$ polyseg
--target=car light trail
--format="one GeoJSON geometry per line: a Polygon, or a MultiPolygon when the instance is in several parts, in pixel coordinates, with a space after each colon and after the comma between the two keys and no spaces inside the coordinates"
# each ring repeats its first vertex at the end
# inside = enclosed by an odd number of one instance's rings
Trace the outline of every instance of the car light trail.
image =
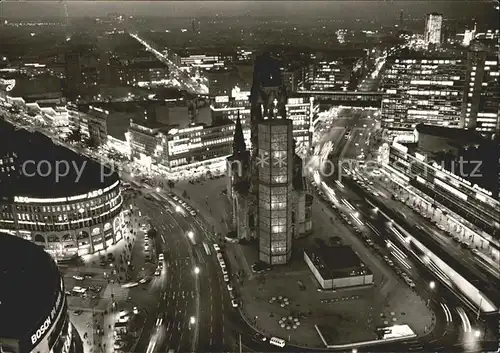
{"type": "Polygon", "coordinates": [[[354,210],[356,209],[347,201],[348,200],[342,199],[342,200],[342,201],[349,209],[354,210]]]}
{"type": "Polygon", "coordinates": [[[441,306],[445,314],[446,320],[448,323],[453,321],[453,319],[450,311],[447,305],[443,303],[440,303],[441,306]]]}
{"type": "Polygon", "coordinates": [[[359,219],[357,214],[351,214],[351,216],[358,224],[362,226],[364,225],[362,221],[359,219]]]}
{"type": "Polygon", "coordinates": [[[462,326],[464,330],[465,333],[470,332],[472,332],[472,329],[469,318],[468,317],[463,308],[460,307],[456,309],[459,315],[462,322],[462,326]]]}
{"type": "Polygon", "coordinates": [[[405,267],[408,269],[411,269],[411,267],[407,261],[406,260],[407,256],[393,243],[392,243],[389,241],[387,241],[387,244],[390,244],[391,252],[394,257],[405,267]]]}

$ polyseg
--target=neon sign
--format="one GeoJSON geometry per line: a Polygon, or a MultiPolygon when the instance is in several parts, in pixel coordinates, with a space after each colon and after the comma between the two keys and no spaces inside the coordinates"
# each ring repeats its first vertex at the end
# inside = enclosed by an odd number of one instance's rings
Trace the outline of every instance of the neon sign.
{"type": "Polygon", "coordinates": [[[62,291],[59,291],[59,293],[55,304],[50,313],[40,326],[31,337],[32,346],[36,346],[53,324],[54,320],[59,313],[60,310],[64,301],[64,297],[62,291]]]}

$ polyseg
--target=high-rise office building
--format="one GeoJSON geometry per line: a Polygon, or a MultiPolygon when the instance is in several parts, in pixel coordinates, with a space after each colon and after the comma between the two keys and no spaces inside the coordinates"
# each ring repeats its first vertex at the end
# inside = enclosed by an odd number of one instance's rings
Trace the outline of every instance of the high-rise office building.
{"type": "Polygon", "coordinates": [[[315,63],[308,66],[305,75],[305,82],[304,84],[307,89],[315,91],[344,91],[348,90],[354,66],[352,63],[345,62],[341,60],[330,60],[322,59],[315,63]]]}
{"type": "MultiPolygon", "coordinates": [[[[306,153],[310,151],[312,140],[312,132],[314,116],[319,112],[319,105],[315,102],[313,98],[301,97],[289,97],[285,106],[287,118],[293,121],[293,137],[296,143],[296,151],[300,154],[306,153]]],[[[243,128],[243,132],[247,148],[252,149],[250,137],[250,109],[251,103],[249,99],[250,92],[242,92],[238,90],[233,90],[232,96],[216,96],[210,107],[212,118],[214,123],[228,119],[236,123],[236,118],[240,117],[243,128]]]]}
{"type": "Polygon", "coordinates": [[[427,45],[434,46],[438,47],[441,43],[442,29],[443,18],[442,14],[432,13],[427,15],[426,19],[425,28],[424,39],[427,45]]]}
{"type": "MultiPolygon", "coordinates": [[[[311,217],[312,197],[307,191],[302,171],[302,159],[295,154],[295,143],[293,137],[293,121],[287,118],[286,100],[286,90],[281,76],[279,63],[267,54],[257,58],[254,69],[254,76],[250,98],[250,124],[252,151],[251,155],[246,149],[242,127],[235,129],[235,145],[238,140],[238,148],[233,147],[233,154],[228,160],[228,195],[233,205],[233,225],[239,238],[257,238],[259,245],[259,259],[269,264],[285,264],[290,260],[293,238],[308,234],[312,229],[311,217]]],[[[237,126],[242,124],[238,117],[237,126]]]]}
{"type": "Polygon", "coordinates": [[[461,111],[461,118],[460,127],[465,128],[474,129],[483,134],[491,134],[499,131],[499,109],[500,101],[499,70],[498,59],[495,54],[488,52],[487,48],[476,41],[472,41],[468,49],[466,62],[465,89],[463,96],[461,111]]]}
{"type": "Polygon", "coordinates": [[[448,54],[444,55],[423,55],[416,53],[410,53],[387,58],[387,68],[382,77],[381,87],[384,94],[381,109],[382,123],[385,128],[392,129],[414,129],[417,124],[421,123],[454,127],[458,127],[460,123],[460,115],[465,78],[465,64],[462,56],[448,54]]]}

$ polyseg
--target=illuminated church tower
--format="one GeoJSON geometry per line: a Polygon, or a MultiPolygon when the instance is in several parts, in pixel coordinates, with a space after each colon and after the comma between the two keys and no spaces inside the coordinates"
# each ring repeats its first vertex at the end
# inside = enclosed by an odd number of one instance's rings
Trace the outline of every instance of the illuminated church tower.
{"type": "Polygon", "coordinates": [[[253,148],[250,154],[244,146],[243,134],[239,132],[238,123],[236,127],[233,154],[228,160],[228,193],[233,205],[233,225],[240,238],[257,238],[259,246],[259,260],[274,265],[287,263],[292,255],[292,238],[309,234],[312,229],[311,218],[312,196],[307,192],[302,170],[302,159],[295,154],[295,145],[292,133],[292,121],[286,118],[286,90],[282,80],[279,62],[266,53],[255,60],[254,75],[250,98],[251,104],[251,139],[253,148]]]}

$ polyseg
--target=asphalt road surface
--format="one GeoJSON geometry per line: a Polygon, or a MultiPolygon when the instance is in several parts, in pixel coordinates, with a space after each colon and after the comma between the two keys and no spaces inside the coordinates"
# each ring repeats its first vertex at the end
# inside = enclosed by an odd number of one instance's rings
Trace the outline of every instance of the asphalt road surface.
{"type": "MultiPolygon", "coordinates": [[[[226,327],[225,313],[233,310],[230,303],[227,287],[223,280],[220,266],[216,259],[213,245],[204,238],[204,228],[199,220],[188,213],[175,211],[175,201],[170,199],[163,202],[146,200],[139,198],[138,204],[143,204],[152,223],[158,230],[157,242],[165,255],[165,264],[166,278],[165,283],[162,287],[161,304],[156,310],[157,316],[153,315],[149,323],[149,341],[143,339],[142,345],[138,346],[137,352],[147,351],[152,341],[156,340],[155,348],[152,352],[163,352],[173,349],[177,352],[191,351],[191,342],[195,329],[198,329],[197,351],[204,352],[214,352],[223,351],[233,344],[231,333],[226,327]],[[200,299],[200,310],[197,316],[195,303],[196,291],[195,284],[196,277],[199,281],[200,299]],[[162,328],[155,327],[159,318],[163,318],[162,328]],[[199,273],[195,274],[195,267],[199,268],[199,273]],[[191,261],[190,253],[193,257],[194,265],[191,261]],[[190,320],[194,317],[194,325],[190,320]]],[[[151,190],[142,190],[146,193],[151,190]]],[[[142,337],[148,337],[146,333],[142,337]]]]}
{"type": "Polygon", "coordinates": [[[190,316],[196,316],[195,309],[195,279],[190,254],[189,245],[185,240],[184,230],[178,224],[177,218],[182,216],[169,213],[157,204],[139,197],[136,202],[149,218],[158,231],[157,244],[158,251],[164,253],[165,259],[162,274],[151,282],[151,289],[161,292],[158,299],[151,297],[151,301],[156,303],[156,307],[149,312],[148,319],[142,336],[136,349],[137,352],[166,352],[169,348],[178,351],[191,351],[193,327],[190,323],[190,316]]]}

